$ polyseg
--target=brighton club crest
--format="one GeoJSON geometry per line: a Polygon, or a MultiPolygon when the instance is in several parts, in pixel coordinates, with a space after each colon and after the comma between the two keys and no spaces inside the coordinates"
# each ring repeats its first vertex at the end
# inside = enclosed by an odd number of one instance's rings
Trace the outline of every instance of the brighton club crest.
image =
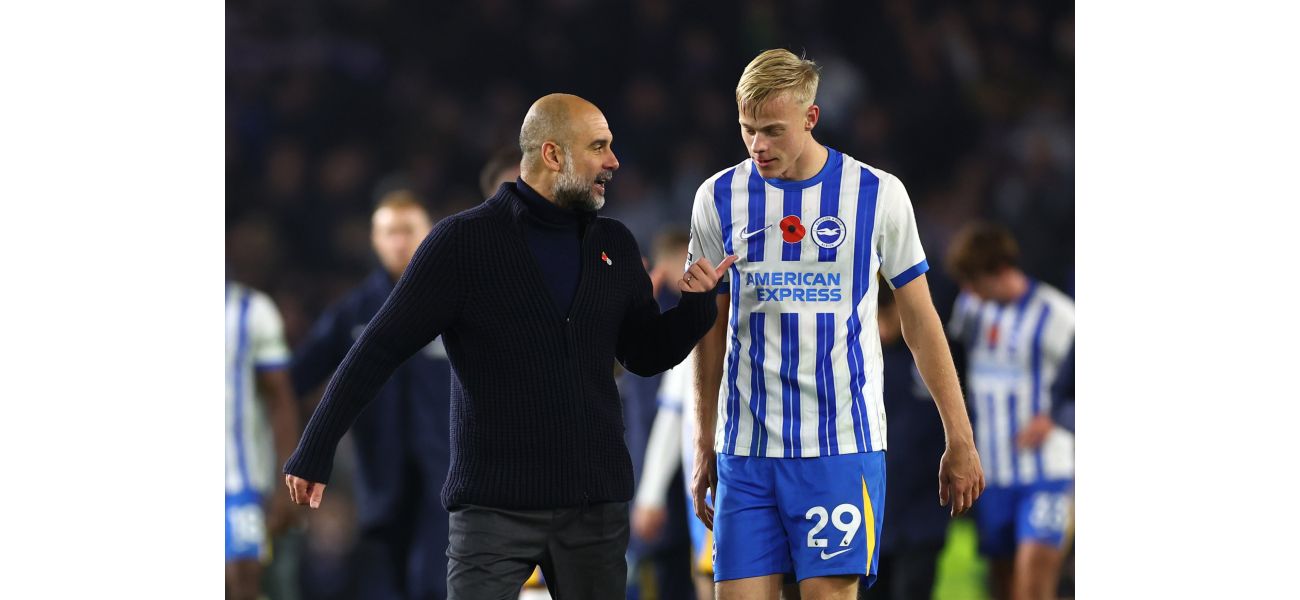
{"type": "Polygon", "coordinates": [[[834,216],[824,216],[814,221],[812,228],[812,239],[819,247],[830,249],[838,247],[845,240],[845,226],[842,220],[834,216]]]}

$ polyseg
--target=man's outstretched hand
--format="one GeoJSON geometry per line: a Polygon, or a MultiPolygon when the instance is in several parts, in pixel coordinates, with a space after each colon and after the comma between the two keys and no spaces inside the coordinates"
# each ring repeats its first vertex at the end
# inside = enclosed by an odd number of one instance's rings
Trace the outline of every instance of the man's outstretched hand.
{"type": "Polygon", "coordinates": [[[291,475],[285,474],[285,482],[289,490],[290,498],[294,503],[300,505],[308,504],[313,508],[319,508],[323,495],[326,484],[313,482],[291,475]]]}
{"type": "Polygon", "coordinates": [[[707,292],[713,290],[718,282],[737,258],[734,254],[725,258],[715,269],[707,257],[702,257],[688,268],[678,282],[678,289],[682,292],[707,292]]]}

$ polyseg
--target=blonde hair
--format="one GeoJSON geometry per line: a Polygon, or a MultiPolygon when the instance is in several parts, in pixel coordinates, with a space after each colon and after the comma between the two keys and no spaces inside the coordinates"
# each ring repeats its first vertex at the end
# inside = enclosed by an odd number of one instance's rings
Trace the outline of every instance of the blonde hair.
{"type": "Polygon", "coordinates": [[[737,104],[742,114],[754,115],[768,102],[788,90],[790,99],[801,106],[808,106],[814,101],[819,81],[819,69],[815,62],[798,56],[785,49],[770,49],[761,53],[748,64],[742,73],[736,91],[737,104]]]}

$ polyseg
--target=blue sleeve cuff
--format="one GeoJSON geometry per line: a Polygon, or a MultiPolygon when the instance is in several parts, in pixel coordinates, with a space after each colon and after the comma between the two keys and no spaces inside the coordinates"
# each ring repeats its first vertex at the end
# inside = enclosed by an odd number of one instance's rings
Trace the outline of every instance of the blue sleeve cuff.
{"type": "Polygon", "coordinates": [[[256,372],[264,372],[281,370],[289,367],[289,361],[275,361],[273,362],[267,362],[255,364],[254,367],[256,372]]]}
{"type": "Polygon", "coordinates": [[[902,287],[913,280],[917,277],[927,272],[929,268],[927,260],[923,260],[896,276],[890,280],[891,286],[895,289],[902,287]]]}

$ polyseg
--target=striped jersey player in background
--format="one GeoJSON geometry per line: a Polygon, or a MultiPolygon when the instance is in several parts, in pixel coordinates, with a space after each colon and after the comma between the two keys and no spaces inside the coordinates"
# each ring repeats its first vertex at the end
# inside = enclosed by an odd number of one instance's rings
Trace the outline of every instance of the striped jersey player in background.
{"type": "Polygon", "coordinates": [[[811,135],[821,111],[814,103],[819,75],[815,64],[780,48],[763,52],[744,69],[736,91],[740,129],[750,158],[707,179],[697,191],[692,218],[691,259],[739,256],[719,289],[719,319],[697,348],[698,429],[693,494],[697,515],[713,529],[718,598],[778,598],[783,574],[793,573],[804,599],[855,598],[860,577],[873,584],[884,499],[885,418],[881,391],[882,365],[876,318],[877,272],[895,289],[905,338],[939,411],[948,441],[939,472],[939,498],[956,516],[969,509],[984,487],[981,466],[942,325],[933,307],[925,274],[928,268],[908,196],[899,178],[818,143],[811,135]],[[709,490],[714,492],[712,508],[705,499],[709,490]]]}
{"type": "Polygon", "coordinates": [[[1072,347],[1074,335],[1074,303],[1067,295],[1045,283],[1031,279],[1018,266],[1019,251],[1015,240],[1004,227],[978,222],[961,230],[948,249],[947,268],[963,288],[949,323],[949,334],[965,345],[967,358],[966,383],[976,422],[976,441],[987,472],[988,488],[976,516],[981,552],[991,559],[991,590],[996,598],[1053,599],[1063,558],[1062,543],[1071,513],[1073,477],[1073,433],[1052,421],[1052,385],[1072,347]]]}
{"type": "Polygon", "coordinates": [[[298,436],[298,414],[287,369],[289,360],[280,314],[271,299],[263,293],[236,282],[227,282],[225,291],[226,387],[225,399],[226,443],[225,478],[226,500],[226,576],[227,598],[259,598],[262,563],[270,558],[269,538],[287,529],[293,517],[292,506],[281,494],[266,494],[275,481],[279,466],[291,455],[298,436]]]}

